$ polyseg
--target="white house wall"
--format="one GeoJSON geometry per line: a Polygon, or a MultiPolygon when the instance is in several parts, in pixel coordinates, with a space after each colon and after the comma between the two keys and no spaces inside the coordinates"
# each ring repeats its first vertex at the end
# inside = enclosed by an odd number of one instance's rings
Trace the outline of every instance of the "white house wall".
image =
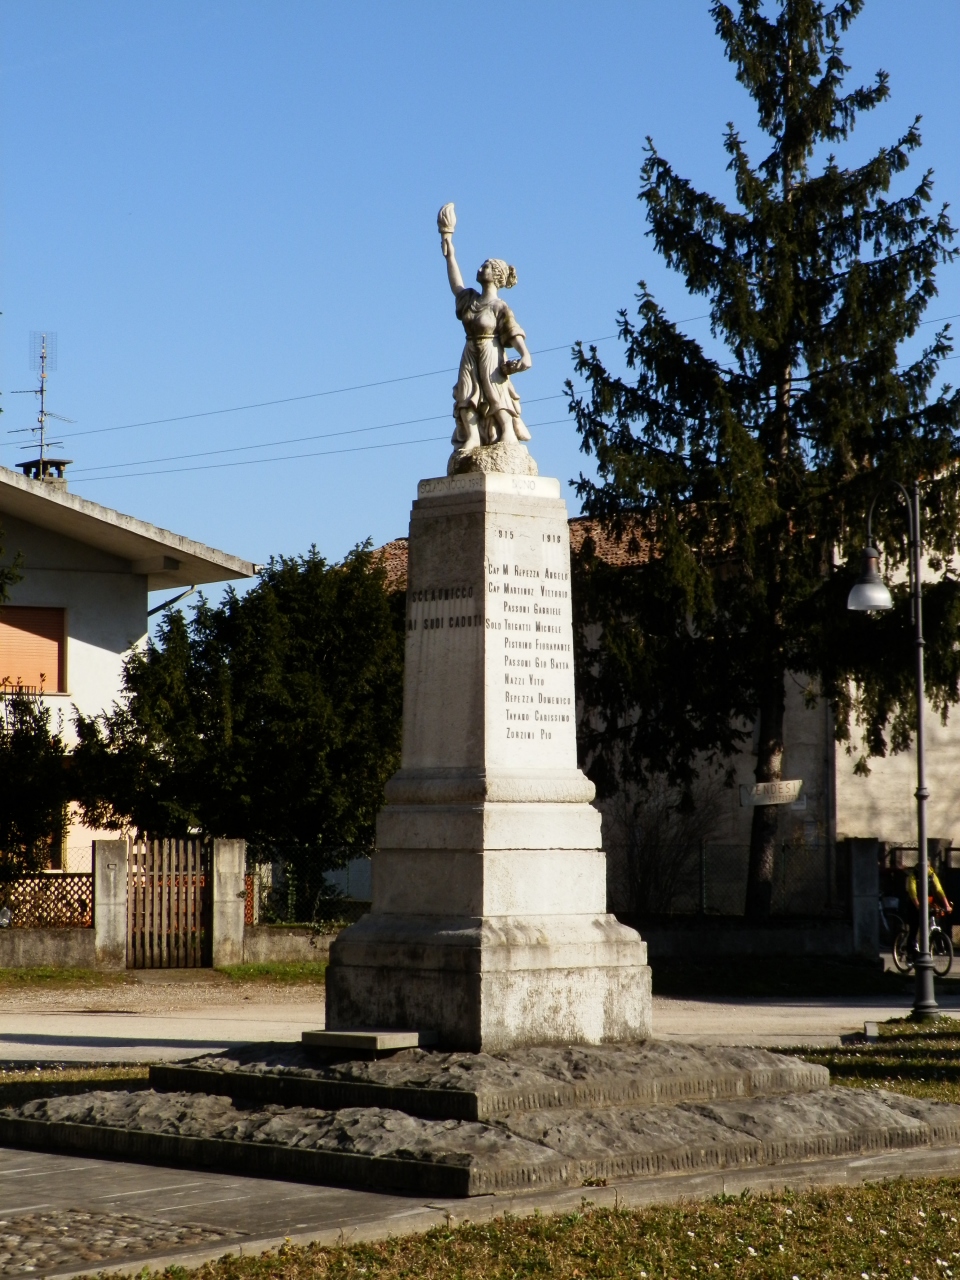
{"type": "Polygon", "coordinates": [[[66,740],[73,741],[70,709],[73,705],[86,714],[96,714],[113,703],[121,686],[123,661],[134,646],[144,643],[147,630],[147,577],[131,573],[128,564],[68,538],[6,517],[3,523],[6,560],[21,552],[23,579],[8,591],[8,604],[65,608],[66,612],[66,693],[45,695],[53,710],[64,713],[66,740]]]}
{"type": "MultiPolygon", "coordinates": [[[[9,563],[17,552],[21,553],[23,578],[8,590],[9,605],[56,607],[65,609],[66,652],[65,659],[66,692],[43,695],[56,720],[60,721],[65,742],[74,743],[73,707],[90,716],[111,707],[121,690],[123,662],[133,648],[144,643],[147,631],[147,577],[130,572],[130,563],[64,536],[26,523],[7,515],[2,518],[4,562],[9,563]]],[[[74,823],[67,837],[66,868],[72,870],[89,869],[92,839],[99,834],[74,823]]]]}

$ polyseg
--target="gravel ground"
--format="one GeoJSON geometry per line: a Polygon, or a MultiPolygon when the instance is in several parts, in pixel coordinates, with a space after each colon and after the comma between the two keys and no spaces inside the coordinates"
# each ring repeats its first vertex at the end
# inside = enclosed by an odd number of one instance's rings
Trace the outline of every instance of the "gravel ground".
{"type": "Polygon", "coordinates": [[[121,1214],[86,1212],[70,1209],[30,1213],[0,1219],[0,1275],[47,1274],[51,1272],[161,1251],[172,1252],[185,1248],[235,1238],[237,1233],[228,1233],[193,1224],[174,1224],[160,1220],[121,1214]]]}
{"type": "Polygon", "coordinates": [[[173,1013],[195,1008],[238,1005],[246,1002],[270,1007],[323,1002],[322,984],[276,984],[265,982],[243,982],[210,978],[192,981],[181,980],[141,982],[134,980],[103,987],[85,987],[45,989],[41,987],[7,988],[0,990],[0,1013],[21,1010],[37,1013],[51,1012],[94,1012],[173,1013]]]}

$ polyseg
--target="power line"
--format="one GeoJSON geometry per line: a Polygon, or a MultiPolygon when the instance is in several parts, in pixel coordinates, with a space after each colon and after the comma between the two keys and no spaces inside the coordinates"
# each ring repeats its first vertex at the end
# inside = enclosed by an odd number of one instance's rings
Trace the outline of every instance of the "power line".
{"type": "MultiPolygon", "coordinates": [[[[396,442],[382,442],[377,444],[326,451],[317,451],[271,458],[243,460],[153,471],[126,473],[122,475],[100,476],[88,476],[79,483],[132,478],[142,476],[154,476],[204,470],[263,465],[276,462],[298,460],[363,451],[402,447],[421,443],[447,440],[449,436],[445,434],[440,436],[421,438],[415,440],[396,442]]],[[[535,428],[572,421],[570,417],[528,425],[535,428]]]]}
{"type": "MultiPolygon", "coordinates": [[[[411,441],[392,442],[328,451],[318,451],[269,458],[245,460],[197,466],[138,472],[124,472],[119,475],[82,475],[83,468],[74,473],[79,483],[184,473],[192,471],[258,465],[274,462],[296,460],[387,448],[392,448],[447,439],[443,436],[419,438],[411,441]]],[[[85,469],[101,472],[131,466],[150,465],[154,461],[168,461],[217,455],[257,448],[278,447],[282,444],[356,434],[394,427],[444,419],[447,413],[393,424],[380,424],[373,427],[352,429],[248,446],[239,446],[187,455],[174,455],[168,458],[113,464],[85,469]]],[[[569,422],[570,417],[529,425],[537,427],[569,422]]],[[[561,398],[563,393],[526,402],[535,403],[561,398]]],[[[945,357],[945,361],[960,359],[960,355],[945,357]]]]}
{"type": "MultiPolygon", "coordinates": [[[[321,398],[457,372],[457,366],[448,368],[331,389],[289,397],[153,420],[118,425],[113,427],[92,429],[74,433],[65,433],[64,438],[69,438],[114,432],[155,425],[162,425],[215,416],[321,398]]],[[[546,354],[561,350],[567,350],[574,344],[566,343],[539,350],[530,353],[537,355],[546,354]]],[[[591,341],[591,345],[616,338],[618,334],[612,334],[591,341]]]]}
{"type": "MultiPolygon", "coordinates": [[[[117,425],[112,427],[91,429],[72,433],[63,433],[64,439],[72,439],[97,434],[111,433],[155,425],[164,425],[245,411],[322,398],[437,376],[456,372],[456,366],[447,368],[352,385],[293,396],[152,420],[117,425]]],[[[531,352],[536,355],[547,354],[562,350],[568,350],[575,344],[565,343],[531,352]]],[[[960,312],[947,316],[921,321],[922,325],[940,323],[960,317],[960,312]]],[[[586,341],[584,345],[590,346],[615,339],[620,334],[613,334],[586,341]]],[[[709,313],[672,322],[681,325],[711,318],[709,313]]]]}
{"type": "MultiPolygon", "coordinates": [[[[206,417],[217,416],[265,407],[270,407],[317,398],[321,398],[457,372],[457,367],[452,367],[326,390],[294,396],[153,420],[118,425],[114,427],[91,429],[74,433],[65,433],[65,438],[74,438],[96,434],[101,434],[155,425],[163,425],[206,417]]],[[[562,350],[569,350],[574,344],[569,342],[548,348],[538,349],[530,353],[536,355],[547,354],[562,350]]],[[[616,338],[619,334],[612,334],[588,341],[585,345],[593,345],[616,338]]],[[[682,324],[710,318],[708,313],[676,322],[682,324]]]]}
{"type": "MultiPolygon", "coordinates": [[[[72,469],[71,476],[75,477],[89,471],[97,472],[115,470],[133,466],[145,466],[165,462],[213,456],[262,448],[272,448],[291,444],[371,432],[452,418],[450,411],[447,413],[360,428],[345,429],[340,431],[318,433],[309,435],[213,450],[200,451],[184,455],[169,455],[157,458],[141,460],[132,460],[115,464],[105,464],[72,469]]],[[[564,397],[564,392],[553,395],[524,400],[526,404],[539,403],[564,397]]]]}

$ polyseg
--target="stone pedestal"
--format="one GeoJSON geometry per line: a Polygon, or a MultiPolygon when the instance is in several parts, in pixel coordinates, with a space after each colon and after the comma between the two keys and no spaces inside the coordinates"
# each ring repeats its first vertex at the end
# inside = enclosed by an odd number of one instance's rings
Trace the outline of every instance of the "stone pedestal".
{"type": "Polygon", "coordinates": [[[327,1028],[404,1028],[434,1032],[444,1047],[498,1052],[518,1045],[638,1040],[651,1032],[650,974],[641,937],[606,913],[606,876],[593,786],[577,767],[568,526],[558,480],[535,476],[476,472],[421,482],[410,525],[402,767],[389,783],[378,823],[371,912],[341,934],[332,946],[327,981],[327,1028]]]}

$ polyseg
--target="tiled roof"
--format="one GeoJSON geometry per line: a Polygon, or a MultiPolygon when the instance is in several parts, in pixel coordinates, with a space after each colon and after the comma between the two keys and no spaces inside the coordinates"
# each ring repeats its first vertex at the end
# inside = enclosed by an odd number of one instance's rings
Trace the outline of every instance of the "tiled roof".
{"type": "MultiPolygon", "coordinates": [[[[622,566],[644,563],[649,559],[649,543],[643,541],[634,533],[625,534],[619,541],[604,531],[599,522],[592,517],[578,516],[569,520],[571,550],[575,553],[579,551],[588,537],[592,539],[597,556],[608,563],[622,566]]],[[[382,557],[386,571],[387,587],[389,591],[404,591],[407,585],[408,539],[404,537],[396,539],[379,548],[377,554],[382,557]]]]}
{"type": "Polygon", "coordinates": [[[606,531],[597,519],[586,516],[578,516],[569,519],[571,550],[575,553],[579,551],[588,537],[593,541],[596,557],[612,565],[625,566],[646,563],[649,559],[650,544],[636,529],[625,533],[619,540],[606,531]]]}
{"type": "Polygon", "coordinates": [[[406,590],[407,580],[408,554],[408,540],[405,536],[389,542],[379,549],[375,554],[382,558],[386,574],[386,584],[388,592],[402,591],[406,590]]]}

